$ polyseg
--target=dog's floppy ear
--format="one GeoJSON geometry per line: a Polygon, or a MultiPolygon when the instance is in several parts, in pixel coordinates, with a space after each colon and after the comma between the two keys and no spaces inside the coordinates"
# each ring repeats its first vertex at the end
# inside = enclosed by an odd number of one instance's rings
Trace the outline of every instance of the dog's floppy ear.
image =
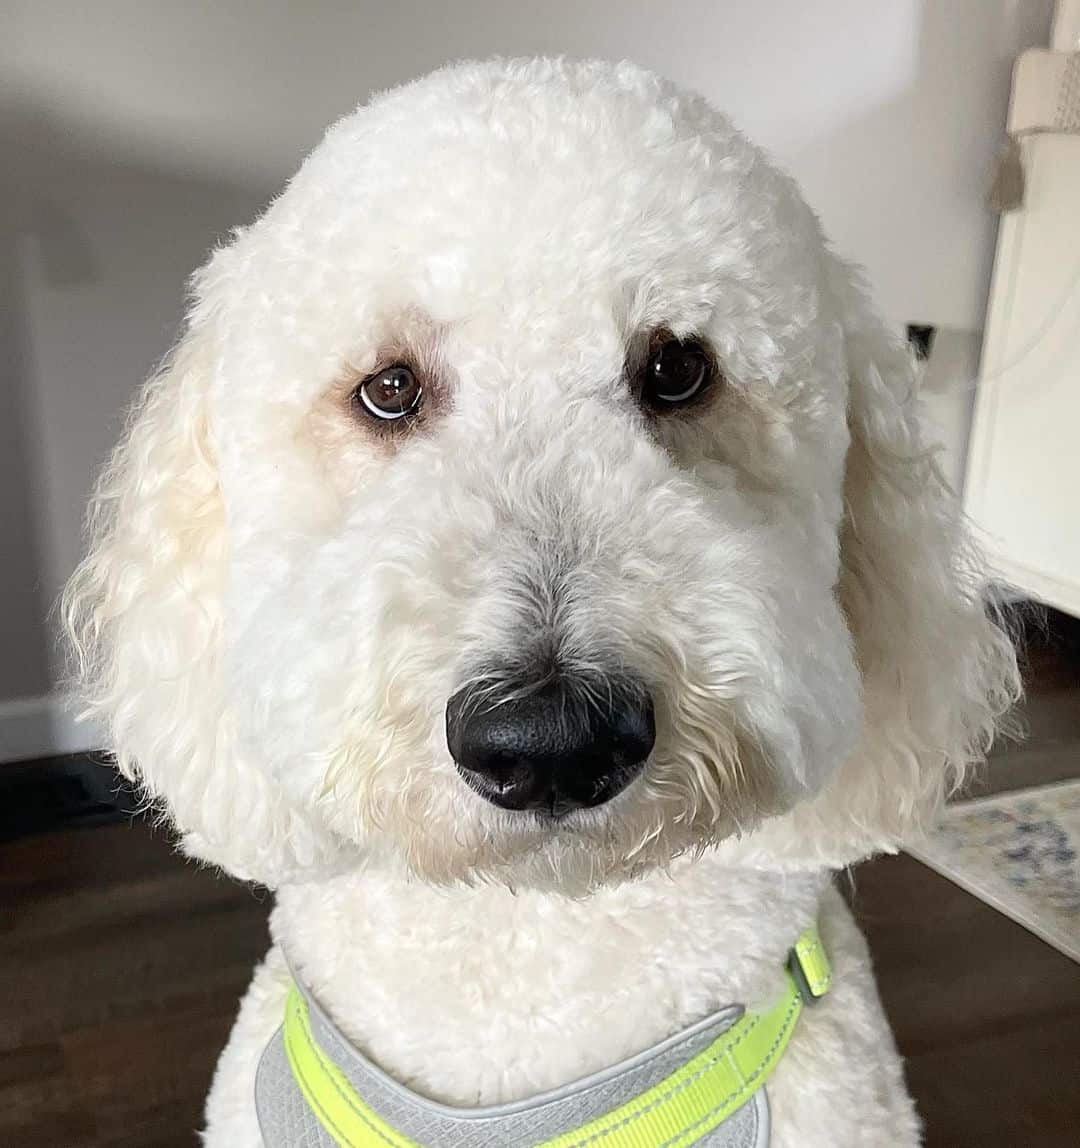
{"type": "MultiPolygon", "coordinates": [[[[1020,694],[1014,649],[997,613],[987,603],[985,571],[961,512],[920,432],[914,361],[908,346],[876,316],[857,274],[837,260],[832,269],[845,338],[849,381],[848,418],[851,439],[846,463],[839,596],[851,632],[864,690],[865,732],[856,753],[838,770],[807,820],[824,817],[823,834],[848,855],[892,848],[933,819],[943,800],[988,749],[998,720],[1020,694]]],[[[829,854],[831,845],[820,839],[818,849],[829,854]]]]}
{"type": "Polygon", "coordinates": [[[122,773],[139,781],[147,796],[164,805],[183,838],[185,851],[241,876],[273,885],[325,859],[330,844],[269,777],[242,758],[233,732],[222,663],[222,593],[227,541],[207,400],[208,384],[217,360],[213,318],[194,311],[186,334],[164,367],[144,387],[131,409],[126,432],[97,483],[88,518],[89,552],[66,587],[61,611],[73,653],[75,685],[86,715],[102,723],[122,773]]]}

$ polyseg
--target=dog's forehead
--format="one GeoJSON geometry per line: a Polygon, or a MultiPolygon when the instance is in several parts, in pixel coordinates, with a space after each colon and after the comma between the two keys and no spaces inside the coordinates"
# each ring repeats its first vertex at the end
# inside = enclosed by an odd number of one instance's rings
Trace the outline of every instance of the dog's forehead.
{"type": "Polygon", "coordinates": [[[575,326],[585,338],[589,329],[663,323],[766,344],[772,333],[810,324],[817,282],[817,225],[792,186],[717,111],[632,66],[530,61],[456,66],[382,97],[334,126],[276,203],[240,240],[233,266],[245,315],[239,329],[257,330],[261,351],[277,340],[298,368],[304,355],[324,361],[357,354],[388,314],[420,310],[439,324],[469,323],[473,329],[567,339],[575,326]]]}

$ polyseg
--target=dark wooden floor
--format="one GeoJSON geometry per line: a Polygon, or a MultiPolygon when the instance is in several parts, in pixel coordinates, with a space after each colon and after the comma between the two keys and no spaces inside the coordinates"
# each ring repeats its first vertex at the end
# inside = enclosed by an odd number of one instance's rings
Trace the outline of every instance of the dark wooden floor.
{"type": "Polygon", "coordinates": [[[0,1031],[0,1145],[170,1148],[195,1145],[195,1132],[213,1067],[253,968],[268,946],[268,898],[178,859],[165,837],[139,822],[31,836],[0,847],[0,988],[4,1001],[0,1031]]]}
{"type": "MultiPolygon", "coordinates": [[[[1080,966],[1022,928],[911,858],[905,855],[874,859],[855,870],[852,904],[870,943],[882,998],[905,1060],[908,1083],[925,1122],[927,1148],[1077,1148],[1080,1144],[1080,966]]],[[[1046,630],[1029,632],[1025,676],[1027,696],[1019,714],[1025,737],[1000,742],[970,792],[979,795],[1080,778],[1080,622],[1051,613],[1046,630]]]]}
{"type": "MultiPolygon", "coordinates": [[[[0,1147],[175,1148],[194,1145],[204,1093],[253,965],[267,947],[267,898],[178,859],[163,834],[139,821],[32,835],[0,847],[0,1147]]],[[[1080,967],[920,864],[902,856],[875,860],[855,871],[852,898],[874,953],[881,991],[906,1061],[909,1083],[924,1117],[929,1148],[1077,1147],[1080,1135],[1080,967]]],[[[1022,746],[998,749],[982,784],[984,789],[1036,784],[1080,774],[1080,676],[1073,646],[1056,644],[1034,650],[1027,715],[1032,736],[1022,746]]]]}

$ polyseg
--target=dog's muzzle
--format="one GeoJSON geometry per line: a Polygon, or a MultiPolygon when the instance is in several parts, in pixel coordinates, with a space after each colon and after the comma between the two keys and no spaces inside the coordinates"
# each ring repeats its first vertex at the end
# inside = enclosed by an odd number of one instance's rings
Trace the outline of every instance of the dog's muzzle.
{"type": "Polygon", "coordinates": [[[558,817],[573,810],[601,805],[625,788],[641,771],[655,742],[653,703],[643,685],[626,678],[612,678],[586,684],[567,677],[558,677],[529,690],[493,690],[490,682],[463,688],[452,696],[446,708],[447,743],[458,770],[467,783],[484,798],[505,809],[535,811],[558,817]]]}

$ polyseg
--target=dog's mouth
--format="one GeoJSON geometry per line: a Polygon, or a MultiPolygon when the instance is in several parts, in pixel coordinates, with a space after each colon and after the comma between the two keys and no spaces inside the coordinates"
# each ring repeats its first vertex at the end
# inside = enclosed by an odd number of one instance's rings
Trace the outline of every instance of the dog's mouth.
{"type": "Polygon", "coordinates": [[[555,676],[536,688],[501,691],[493,696],[490,684],[470,685],[454,693],[446,708],[447,743],[460,775],[474,792],[504,810],[529,813],[543,821],[562,821],[576,811],[602,806],[628,787],[642,771],[655,743],[655,722],[652,700],[641,684],[624,678],[604,681],[603,692],[567,677],[555,676]]]}
{"type": "Polygon", "coordinates": [[[458,765],[458,773],[472,790],[487,801],[505,810],[531,814],[537,824],[564,824],[573,814],[605,805],[629,786],[644,769],[645,759],[630,763],[614,765],[606,771],[594,775],[586,771],[572,772],[559,762],[538,764],[510,758],[494,773],[483,773],[458,765]]]}

